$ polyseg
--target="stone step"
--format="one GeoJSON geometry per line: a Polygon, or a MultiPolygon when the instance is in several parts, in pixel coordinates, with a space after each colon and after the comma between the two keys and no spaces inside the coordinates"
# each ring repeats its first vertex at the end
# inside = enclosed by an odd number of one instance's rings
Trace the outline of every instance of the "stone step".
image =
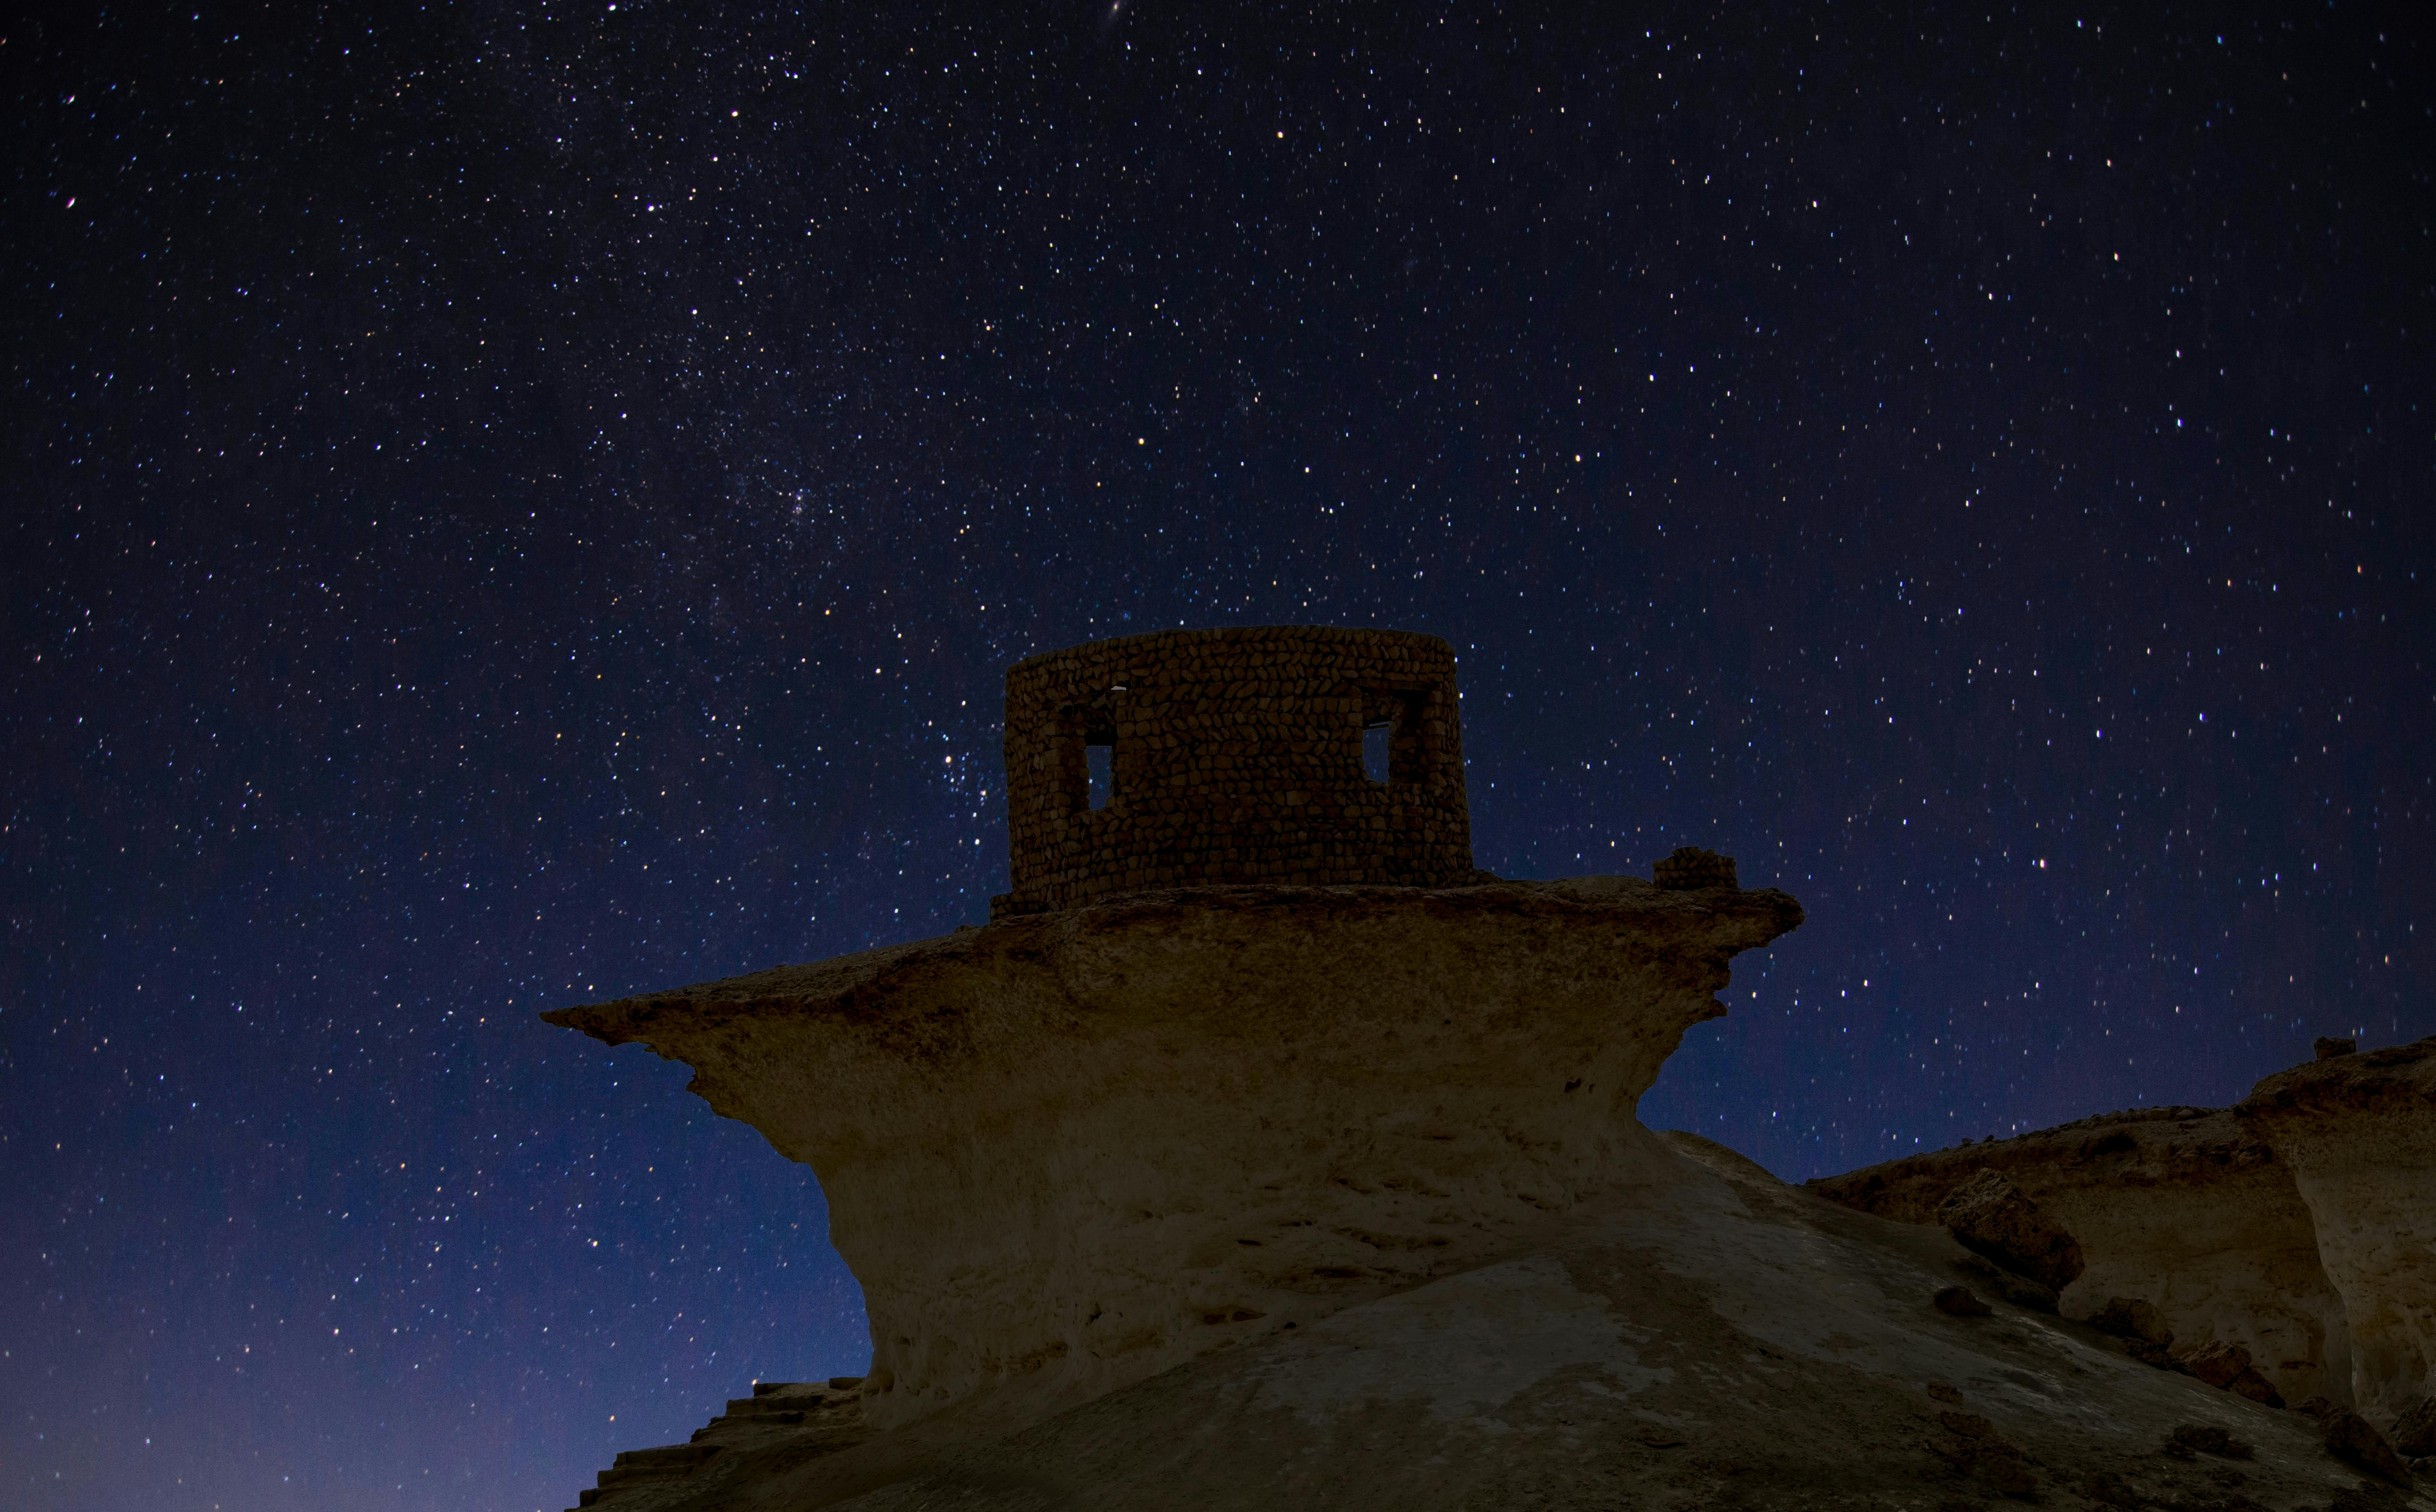
{"type": "Polygon", "coordinates": [[[719,1447],[687,1443],[648,1448],[618,1452],[613,1464],[613,1470],[646,1470],[671,1469],[681,1473],[688,1473],[701,1462],[720,1452],[719,1447]]]}
{"type": "Polygon", "coordinates": [[[729,1417],[750,1417],[792,1412],[800,1413],[818,1399],[806,1396],[758,1396],[751,1398],[728,1399],[725,1406],[725,1416],[729,1417]]]}
{"type": "Polygon", "coordinates": [[[705,1441],[725,1430],[730,1443],[757,1444],[764,1441],[753,1430],[801,1428],[812,1410],[839,1400],[839,1395],[860,1388],[864,1378],[842,1376],[820,1382],[757,1381],[751,1397],[727,1400],[725,1413],[693,1434],[691,1442],[619,1452],[610,1469],[598,1473],[596,1487],[581,1491],[577,1510],[596,1506],[602,1497],[625,1487],[684,1479],[729,1444],[705,1441]]]}

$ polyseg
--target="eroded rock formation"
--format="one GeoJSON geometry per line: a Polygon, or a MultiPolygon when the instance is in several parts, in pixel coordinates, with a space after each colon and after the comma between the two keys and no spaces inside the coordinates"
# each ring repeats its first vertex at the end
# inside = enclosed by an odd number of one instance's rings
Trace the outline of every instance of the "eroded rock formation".
{"type": "Polygon", "coordinates": [[[1795,927],[1801,911],[1785,895],[1603,878],[1446,889],[1233,887],[1140,894],[829,962],[547,1015],[612,1044],[636,1041],[696,1069],[694,1090],[816,1172],[830,1209],[832,1242],[862,1284],[875,1346],[863,1413],[876,1428],[907,1423],[980,1394],[1016,1418],[1094,1397],[1223,1346],[1310,1324],[1338,1308],[1485,1262],[1643,1174],[1649,1152],[1631,1110],[1688,1026],[1715,1014],[1730,958],[1795,927]]]}
{"type": "Polygon", "coordinates": [[[2337,1053],[2267,1078],[2233,1112],[2246,1127],[2273,1149],[2288,1168],[2312,1220],[2321,1265],[2341,1302],[2350,1360],[2349,1383],[2353,1405],[2382,1428],[2394,1428],[2436,1393],[2436,1038],[2361,1053],[2337,1053]]]}
{"type": "Polygon", "coordinates": [[[867,1377],[759,1386],[684,1444],[626,1452],[583,1503],[616,1512],[1227,1508],[1985,1507],[1989,1496],[2078,1507],[2436,1509],[2402,1458],[2430,1422],[2430,1044],[2358,1057],[2338,1040],[2234,1110],[2156,1109],[1893,1164],[1800,1190],[1709,1140],[1644,1130],[1634,1108],[1690,1024],[1718,1015],[1730,961],[1801,921],[1791,897],[1739,889],[1731,859],[1686,848],[1639,878],[1505,883],[1470,870],[1451,650],[1430,637],[1279,627],[1137,637],[1034,659],[1009,675],[1012,882],[988,927],[809,965],[554,1012],[549,1020],[693,1066],[693,1089],[816,1172],[836,1245],[863,1286],[874,1347],[867,1377]]]}
{"type": "Polygon", "coordinates": [[[1986,1315],[1951,1315],[1931,1304],[1964,1252],[1942,1229],[1877,1219],[1782,1184],[1736,1154],[1686,1134],[1644,1137],[1635,1177],[1573,1212],[1557,1237],[1191,1361],[1018,1429],[975,1420],[962,1405],[899,1429],[843,1437],[813,1410],[791,1438],[730,1415],[706,1434],[734,1440],[683,1475],[647,1460],[590,1503],[606,1512],[866,1512],[1327,1508],[1339,1512],[1732,1506],[1837,1511],[1999,1507],[2430,1511],[2436,1501],[2378,1468],[2375,1442],[2337,1416],[2278,1412],[2191,1379],[2138,1365],[2087,1326],[1997,1302],[1986,1315]]]}
{"type": "Polygon", "coordinates": [[[1940,1207],[2000,1175],[2080,1243],[2087,1268],[2060,1298],[2066,1315],[2101,1320],[2135,1302],[2152,1308],[2166,1338],[2143,1338],[2201,1379],[2262,1400],[2323,1399],[2405,1434],[2436,1387],[2429,1371],[2436,1359],[2436,1039],[2354,1055],[2348,1041],[2320,1040],[2319,1059],[2267,1079],[2231,1109],[2167,1107],[2112,1114],[2015,1138],[1914,1156],[1809,1184],[1832,1200],[1906,1223],[1949,1222],[1940,1207]]]}

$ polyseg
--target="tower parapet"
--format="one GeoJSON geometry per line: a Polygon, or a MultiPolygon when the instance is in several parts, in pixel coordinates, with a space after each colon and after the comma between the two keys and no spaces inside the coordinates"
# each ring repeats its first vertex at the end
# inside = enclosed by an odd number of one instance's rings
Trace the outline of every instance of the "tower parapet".
{"type": "Polygon", "coordinates": [[[1007,672],[1004,747],[1008,779],[1011,892],[993,900],[993,916],[1069,907],[1108,894],[1194,883],[1456,885],[1473,881],[1453,649],[1440,638],[1413,633],[1309,626],[1163,632],[1104,641],[1026,658],[1007,672]],[[1383,781],[1365,770],[1365,734],[1383,731],[1387,751],[1383,781]],[[1105,747],[1105,783],[1094,791],[1092,747],[1105,747]]]}

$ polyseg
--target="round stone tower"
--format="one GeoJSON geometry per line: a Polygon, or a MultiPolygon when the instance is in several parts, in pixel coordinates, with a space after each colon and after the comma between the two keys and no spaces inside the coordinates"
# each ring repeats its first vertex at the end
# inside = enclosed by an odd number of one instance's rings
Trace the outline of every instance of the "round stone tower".
{"type": "Polygon", "coordinates": [[[1093,643],[1027,658],[1007,672],[1004,748],[1008,776],[1011,892],[993,900],[993,916],[1068,907],[1107,894],[1190,883],[1461,885],[1473,880],[1453,648],[1437,637],[1400,632],[1291,626],[1166,632],[1093,643]]]}

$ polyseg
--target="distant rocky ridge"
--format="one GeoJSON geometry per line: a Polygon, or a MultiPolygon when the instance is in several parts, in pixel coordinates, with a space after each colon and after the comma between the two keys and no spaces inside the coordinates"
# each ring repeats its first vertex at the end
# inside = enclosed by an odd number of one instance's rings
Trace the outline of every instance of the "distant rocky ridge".
{"type": "Polygon", "coordinates": [[[2436,1037],[2360,1053],[2346,1040],[2320,1040],[2319,1059],[2269,1078],[2231,1108],[2158,1107],[2104,1115],[2009,1139],[1964,1145],[1809,1182],[1811,1190],[1846,1206],[1909,1224],[1951,1223],[1956,1194],[2000,1182],[2076,1241],[2086,1265],[2058,1290],[2064,1316],[2097,1320],[2147,1346],[2156,1361],[2269,1402],[2321,1400],[2376,1425],[2408,1456],[2436,1452],[2436,1037]]]}

